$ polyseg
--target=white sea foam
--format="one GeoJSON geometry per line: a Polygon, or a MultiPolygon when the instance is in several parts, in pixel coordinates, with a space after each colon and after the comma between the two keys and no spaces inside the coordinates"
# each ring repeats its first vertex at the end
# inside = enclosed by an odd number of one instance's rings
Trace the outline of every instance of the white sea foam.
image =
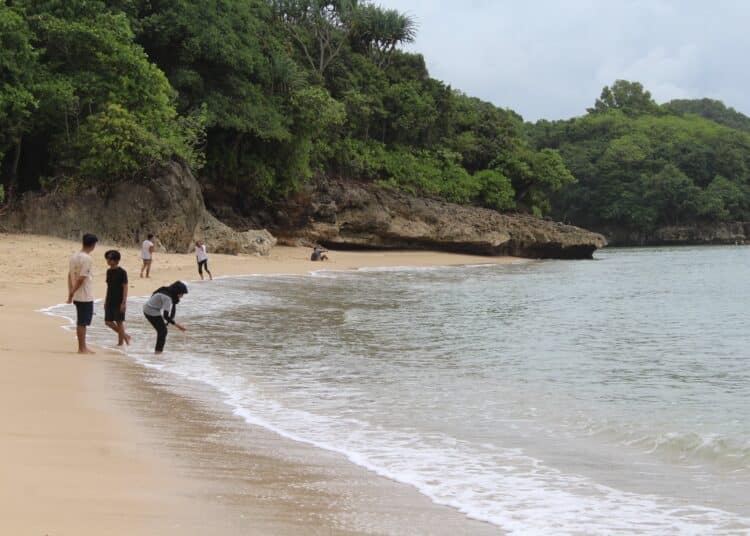
{"type": "Polygon", "coordinates": [[[268,429],[286,438],[342,454],[350,461],[387,478],[413,486],[437,503],[456,508],[471,518],[493,523],[514,534],[549,534],[550,529],[559,534],[622,532],[637,532],[643,534],[733,534],[743,526],[750,530],[750,521],[721,510],[678,503],[662,497],[621,492],[576,475],[563,474],[517,449],[475,446],[455,438],[439,435],[423,438],[419,433],[373,428],[368,423],[353,419],[336,419],[286,407],[277,401],[262,398],[244,378],[225,375],[206,355],[183,354],[171,364],[160,367],[148,358],[138,358],[139,363],[214,387],[234,413],[250,424],[268,429]]]}

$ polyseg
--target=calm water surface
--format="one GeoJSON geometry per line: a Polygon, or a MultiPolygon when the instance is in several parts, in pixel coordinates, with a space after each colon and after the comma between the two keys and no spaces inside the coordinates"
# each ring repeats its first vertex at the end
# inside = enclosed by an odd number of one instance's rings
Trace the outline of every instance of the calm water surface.
{"type": "MultiPolygon", "coordinates": [[[[290,438],[344,454],[349,460],[390,478],[412,485],[435,501],[517,534],[637,533],[648,534],[750,534],[750,379],[748,303],[750,296],[750,247],[603,250],[594,261],[550,261],[501,266],[372,270],[342,273],[319,272],[310,277],[245,277],[193,285],[179,312],[182,320],[193,328],[188,336],[170,334],[167,353],[158,359],[149,353],[155,335],[139,317],[140,301],[131,305],[131,326],[137,341],[130,354],[146,365],[160,368],[176,382],[199,381],[214,387],[218,395],[249,423],[264,426],[290,438]]],[[[109,341],[112,335],[97,327],[94,336],[109,341]]]]}

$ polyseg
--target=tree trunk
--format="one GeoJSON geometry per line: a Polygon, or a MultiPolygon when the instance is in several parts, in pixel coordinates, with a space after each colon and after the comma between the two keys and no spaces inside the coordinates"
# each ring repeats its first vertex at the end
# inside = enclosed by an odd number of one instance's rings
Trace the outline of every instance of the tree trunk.
{"type": "Polygon", "coordinates": [[[15,195],[18,185],[18,170],[20,159],[23,137],[21,136],[18,140],[16,145],[13,163],[11,168],[7,196],[7,201],[8,205],[13,205],[16,196],[15,195]]]}

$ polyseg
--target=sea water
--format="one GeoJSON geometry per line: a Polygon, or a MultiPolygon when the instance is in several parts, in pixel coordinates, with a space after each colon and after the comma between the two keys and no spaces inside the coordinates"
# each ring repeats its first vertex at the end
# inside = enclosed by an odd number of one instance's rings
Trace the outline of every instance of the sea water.
{"type": "MultiPolygon", "coordinates": [[[[416,269],[371,269],[348,272],[317,271],[309,276],[236,277],[195,284],[179,308],[179,320],[191,328],[187,334],[170,333],[165,355],[151,354],[155,334],[139,313],[143,299],[131,300],[129,319],[135,342],[128,354],[146,366],[160,369],[167,382],[201,382],[250,425],[266,427],[285,437],[342,454],[350,462],[413,487],[434,501],[517,534],[637,533],[642,534],[750,534],[750,322],[748,318],[750,247],[705,248],[605,249],[592,261],[545,261],[520,264],[416,269]]],[[[109,343],[115,336],[95,325],[93,339],[109,343]]]]}

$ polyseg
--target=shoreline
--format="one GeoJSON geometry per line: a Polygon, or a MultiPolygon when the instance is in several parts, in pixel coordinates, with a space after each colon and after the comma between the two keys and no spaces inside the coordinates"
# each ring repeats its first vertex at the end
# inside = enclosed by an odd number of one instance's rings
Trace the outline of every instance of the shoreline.
{"type": "MultiPolygon", "coordinates": [[[[0,488],[0,530],[16,534],[178,534],[214,532],[218,534],[293,533],[304,530],[366,534],[382,531],[374,516],[390,515],[395,526],[411,526],[413,530],[497,532],[497,527],[470,520],[454,509],[436,505],[410,487],[379,477],[337,455],[275,435],[272,431],[247,425],[243,420],[172,393],[145,367],[122,357],[122,352],[97,348],[94,357],[75,354],[74,335],[44,310],[64,295],[68,256],[80,247],[74,242],[41,236],[0,234],[2,243],[10,246],[0,260],[0,330],[3,388],[0,397],[2,481],[0,488]],[[309,476],[323,473],[331,494],[321,498],[303,485],[309,476]],[[179,416],[159,416],[160,403],[166,400],[173,406],[194,405],[179,416]],[[220,420],[226,426],[201,436],[201,430],[220,420]],[[232,435],[232,440],[217,446],[215,435],[232,435]],[[182,435],[193,439],[183,444],[176,440],[182,435]],[[342,496],[351,503],[341,510],[342,496]]],[[[309,275],[316,270],[350,270],[362,268],[424,267],[521,262],[525,260],[423,252],[370,251],[366,252],[331,251],[331,261],[312,263],[308,248],[277,247],[269,257],[210,255],[209,265],[218,276],[309,275]]],[[[136,248],[122,248],[124,267],[130,272],[131,297],[146,295],[157,286],[178,279],[194,280],[196,269],[193,254],[156,254],[152,277],[148,280],[133,277],[139,268],[136,248]]],[[[94,252],[96,297],[103,296],[105,262],[96,260],[109,245],[100,244],[94,252]]]]}

